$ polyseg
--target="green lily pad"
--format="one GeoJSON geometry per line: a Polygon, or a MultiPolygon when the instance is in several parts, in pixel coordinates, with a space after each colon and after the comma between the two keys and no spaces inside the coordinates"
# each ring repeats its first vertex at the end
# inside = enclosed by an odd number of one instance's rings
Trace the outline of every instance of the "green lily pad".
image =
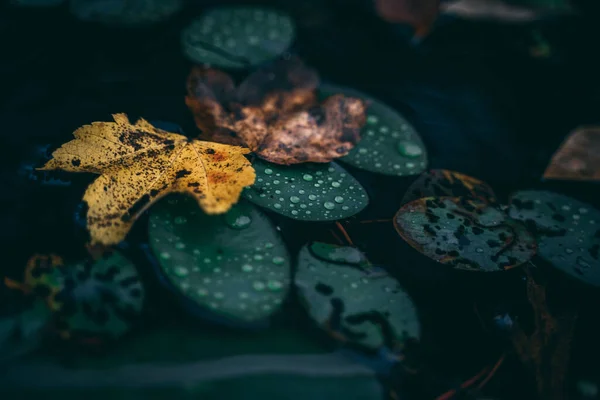
{"type": "Polygon", "coordinates": [[[176,13],[183,7],[183,0],[129,0],[125,1],[103,0],[70,0],[70,12],[80,20],[115,25],[133,26],[159,22],[163,20],[167,19],[176,13]]]}
{"type": "Polygon", "coordinates": [[[287,166],[272,164],[257,158],[252,162],[256,173],[256,179],[254,185],[244,190],[243,196],[251,202],[285,216],[293,219],[307,221],[328,221],[344,219],[356,214],[365,208],[369,201],[366,191],[354,178],[341,167],[335,163],[317,164],[310,163],[287,166]]]}
{"type": "Polygon", "coordinates": [[[295,36],[295,27],[291,18],[285,13],[264,8],[244,7],[219,7],[206,13],[191,23],[182,33],[182,44],[184,53],[193,61],[202,64],[208,64],[225,68],[245,68],[261,64],[276,58],[286,51],[291,45],[295,36]]]}
{"type": "Polygon", "coordinates": [[[428,162],[426,149],[419,135],[406,119],[396,111],[374,98],[355,90],[329,85],[320,85],[320,93],[324,98],[338,93],[367,100],[370,104],[367,111],[367,122],[361,131],[361,140],[348,154],[339,160],[358,168],[372,172],[394,176],[406,176],[417,175],[425,170],[428,162]]]}
{"type": "Polygon", "coordinates": [[[458,197],[430,197],[416,200],[402,206],[394,218],[394,224],[401,237],[415,249],[434,260],[457,269],[489,272],[506,270],[517,266],[531,259],[536,254],[536,240],[521,223],[508,219],[502,211],[480,200],[458,197]]]}
{"type": "Polygon", "coordinates": [[[402,205],[420,198],[431,197],[466,197],[478,199],[491,203],[496,202],[496,197],[491,187],[486,183],[478,179],[453,171],[441,169],[434,169],[422,173],[409,188],[402,199],[402,205]]]}
{"type": "Polygon", "coordinates": [[[298,269],[295,279],[295,285],[312,318],[333,337],[345,343],[352,343],[372,349],[387,348],[399,353],[405,340],[409,338],[419,339],[420,334],[420,325],[415,307],[411,299],[394,278],[387,275],[382,269],[370,266],[364,258],[358,266],[356,262],[357,249],[350,247],[344,247],[319,243],[314,243],[301,248],[298,260],[298,269]],[[349,263],[342,263],[342,259],[355,260],[349,263]]]}
{"type": "Polygon", "coordinates": [[[272,223],[256,208],[245,202],[237,203],[227,214],[212,216],[204,214],[192,198],[180,196],[159,202],[151,211],[149,233],[150,245],[169,284],[184,297],[191,308],[200,310],[200,314],[227,323],[238,325],[261,325],[278,309],[289,291],[290,267],[289,255],[283,242],[272,223]]]}
{"type": "Polygon", "coordinates": [[[88,335],[115,338],[125,334],[142,311],[144,299],[144,289],[134,266],[130,261],[118,252],[113,252],[96,261],[91,260],[63,267],[58,269],[61,273],[62,289],[55,295],[54,300],[59,306],[56,316],[56,328],[65,336],[78,335],[89,336],[88,335]]]}
{"type": "Polygon", "coordinates": [[[566,196],[547,191],[526,190],[514,193],[511,198],[509,214],[511,218],[524,221],[530,230],[536,234],[538,240],[540,256],[549,262],[558,269],[581,281],[594,286],[600,286],[600,211],[587,204],[566,196]]]}

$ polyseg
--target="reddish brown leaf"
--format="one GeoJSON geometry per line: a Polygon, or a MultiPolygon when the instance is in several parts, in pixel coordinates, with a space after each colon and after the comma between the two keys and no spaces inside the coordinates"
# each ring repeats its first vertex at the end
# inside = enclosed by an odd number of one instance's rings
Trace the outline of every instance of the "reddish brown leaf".
{"type": "Polygon", "coordinates": [[[388,22],[397,23],[405,23],[411,25],[415,30],[415,37],[423,37],[428,33],[439,12],[440,4],[440,0],[375,0],[375,6],[377,14],[383,19],[388,22]]]}
{"type": "Polygon", "coordinates": [[[188,95],[185,102],[193,113],[198,127],[212,140],[230,144],[245,145],[263,159],[278,164],[294,164],[306,162],[327,162],[347,154],[360,139],[359,132],[365,121],[366,104],[363,100],[335,95],[318,105],[316,91],[319,81],[315,71],[307,67],[296,57],[289,60],[282,60],[253,73],[235,90],[231,78],[222,72],[200,68],[193,69],[188,79],[188,95]]]}
{"type": "Polygon", "coordinates": [[[549,165],[544,174],[544,178],[551,179],[576,180],[588,180],[595,181],[600,180],[600,128],[597,127],[579,128],[569,135],[558,150],[553,156],[549,165]]]}

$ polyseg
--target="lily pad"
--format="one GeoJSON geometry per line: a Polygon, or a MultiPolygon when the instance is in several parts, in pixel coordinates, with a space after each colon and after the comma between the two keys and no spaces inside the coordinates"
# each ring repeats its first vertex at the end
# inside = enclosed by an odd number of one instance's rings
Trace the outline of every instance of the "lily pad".
{"type": "Polygon", "coordinates": [[[149,232],[150,244],[168,284],[184,297],[186,303],[193,311],[200,310],[199,314],[225,323],[246,326],[262,326],[282,303],[288,292],[290,279],[290,261],[285,245],[273,225],[263,214],[250,204],[243,202],[236,204],[227,214],[212,216],[204,214],[193,199],[180,196],[170,198],[157,204],[151,211],[149,232]]]}
{"type": "Polygon", "coordinates": [[[90,335],[107,336],[113,338],[123,335],[131,328],[132,324],[142,311],[144,299],[144,289],[134,266],[131,262],[118,252],[113,252],[96,261],[83,262],[61,268],[63,286],[61,291],[56,294],[55,301],[61,306],[56,314],[57,318],[56,327],[65,337],[73,334],[86,336],[90,335]]]}
{"type": "Polygon", "coordinates": [[[349,96],[360,98],[370,102],[367,112],[367,123],[361,130],[361,140],[349,153],[339,160],[356,167],[365,170],[386,175],[397,176],[405,176],[416,175],[424,171],[428,163],[426,149],[419,135],[403,116],[378,100],[355,90],[329,85],[321,85],[320,92],[323,97],[330,96],[339,93],[349,96]]]}
{"type": "Polygon", "coordinates": [[[536,240],[520,222],[509,220],[502,211],[480,200],[457,197],[430,197],[416,200],[401,207],[394,219],[395,228],[403,239],[418,251],[434,260],[452,267],[456,269],[489,272],[506,270],[517,266],[531,259],[536,254],[536,240]]]}
{"type": "Polygon", "coordinates": [[[420,325],[415,307],[411,299],[394,278],[387,275],[382,269],[370,266],[364,258],[358,266],[356,262],[342,263],[340,259],[354,260],[357,250],[351,247],[344,247],[319,243],[313,243],[302,248],[299,254],[298,269],[295,279],[295,284],[312,318],[331,335],[342,342],[356,344],[371,349],[386,348],[398,353],[406,339],[411,338],[419,339],[420,333],[420,325]],[[348,257],[341,257],[346,252],[348,257]]]}
{"type": "Polygon", "coordinates": [[[562,271],[586,283],[596,286],[600,286],[600,211],[587,204],[566,196],[547,191],[527,190],[517,192],[512,195],[509,214],[511,218],[524,221],[530,230],[536,234],[538,239],[540,256],[562,271]]]}
{"type": "Polygon", "coordinates": [[[341,167],[333,162],[325,164],[314,164],[310,163],[286,166],[269,163],[257,158],[252,162],[257,176],[254,185],[244,190],[243,196],[251,202],[293,219],[307,221],[329,221],[347,218],[358,213],[368,205],[369,200],[366,191],[354,178],[341,167]]]}
{"type": "Polygon", "coordinates": [[[245,68],[258,65],[278,57],[290,47],[295,37],[295,27],[291,18],[285,13],[264,8],[246,7],[221,7],[211,10],[192,22],[182,33],[182,44],[184,53],[194,62],[226,68],[245,68]]]}
{"type": "Polygon", "coordinates": [[[491,187],[486,183],[473,177],[449,170],[439,169],[433,169],[422,173],[408,189],[402,200],[402,205],[420,198],[431,197],[442,197],[446,196],[453,197],[466,197],[478,199],[491,203],[496,201],[495,195],[491,187]]]}
{"type": "Polygon", "coordinates": [[[108,252],[98,261],[88,260],[80,263],[63,265],[59,257],[52,255],[38,255],[31,258],[25,272],[24,286],[32,293],[44,300],[47,306],[53,313],[55,327],[64,339],[74,335],[79,338],[96,337],[116,338],[127,332],[135,318],[141,313],[144,297],[144,291],[136,270],[132,263],[118,252],[108,252]]]}
{"type": "Polygon", "coordinates": [[[116,25],[132,26],[158,22],[167,19],[176,13],[183,7],[183,0],[123,0],[119,1],[111,0],[70,0],[70,9],[71,13],[81,20],[116,25]]]}

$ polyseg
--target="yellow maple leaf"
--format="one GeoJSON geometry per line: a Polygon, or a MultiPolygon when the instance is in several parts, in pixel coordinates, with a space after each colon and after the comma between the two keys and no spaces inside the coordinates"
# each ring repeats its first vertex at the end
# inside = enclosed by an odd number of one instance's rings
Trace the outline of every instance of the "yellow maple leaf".
{"type": "Polygon", "coordinates": [[[71,172],[89,172],[101,174],[87,189],[83,198],[88,205],[87,221],[92,243],[108,245],[117,243],[124,239],[137,217],[157,199],[171,192],[183,192],[191,194],[206,213],[211,214],[225,213],[238,201],[243,187],[254,184],[255,174],[250,162],[243,156],[250,151],[241,147],[189,139],[184,136],[164,131],[153,126],[142,118],[132,125],[125,114],[114,114],[114,122],[96,122],[81,127],[74,132],[75,139],[63,145],[52,154],[53,158],[43,166],[42,170],[63,170],[71,172]]]}

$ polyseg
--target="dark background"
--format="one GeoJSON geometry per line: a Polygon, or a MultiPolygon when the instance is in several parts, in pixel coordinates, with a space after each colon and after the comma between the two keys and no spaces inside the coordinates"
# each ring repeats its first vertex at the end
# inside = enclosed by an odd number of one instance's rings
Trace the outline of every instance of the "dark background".
{"type": "MultiPolygon", "coordinates": [[[[356,0],[242,2],[246,4],[274,5],[289,12],[296,20],[299,35],[291,50],[320,71],[323,80],[362,90],[386,102],[403,113],[422,135],[430,156],[430,167],[461,171],[489,182],[502,197],[519,188],[537,187],[548,188],[599,205],[600,198],[596,184],[540,181],[550,157],[568,133],[577,126],[598,123],[600,64],[598,53],[597,3],[580,1],[581,15],[547,19],[531,24],[509,24],[444,18],[429,37],[418,46],[409,45],[405,28],[385,23],[376,16],[368,2],[356,0]],[[539,29],[552,47],[550,58],[531,57],[532,30],[539,29]]],[[[190,1],[185,10],[167,22],[134,29],[102,26],[75,20],[64,6],[52,9],[15,8],[3,3],[0,7],[0,137],[1,150],[0,229],[3,265],[8,274],[19,272],[34,251],[81,255],[86,238],[74,215],[89,176],[42,175],[32,172],[54,148],[69,140],[74,129],[91,121],[108,120],[111,113],[124,112],[130,116],[177,123],[189,136],[198,132],[184,103],[185,79],[192,63],[185,59],[180,48],[180,30],[206,6],[236,1],[190,1]]],[[[436,326],[428,350],[437,371],[421,383],[436,394],[458,383],[501,354],[503,344],[490,339],[470,312],[451,312],[464,288],[459,281],[451,280],[453,288],[447,288],[429,302],[441,308],[432,314],[436,326]],[[455,304],[445,296],[457,296],[455,304]]],[[[593,311],[579,321],[569,384],[572,390],[580,377],[598,381],[598,368],[590,369],[598,348],[593,311]]],[[[533,399],[535,390],[532,379],[513,357],[504,366],[486,389],[503,398],[533,399]]],[[[386,180],[366,175],[360,180],[380,197],[383,210],[387,199],[402,193],[410,181],[398,181],[391,188],[386,180]]]]}

